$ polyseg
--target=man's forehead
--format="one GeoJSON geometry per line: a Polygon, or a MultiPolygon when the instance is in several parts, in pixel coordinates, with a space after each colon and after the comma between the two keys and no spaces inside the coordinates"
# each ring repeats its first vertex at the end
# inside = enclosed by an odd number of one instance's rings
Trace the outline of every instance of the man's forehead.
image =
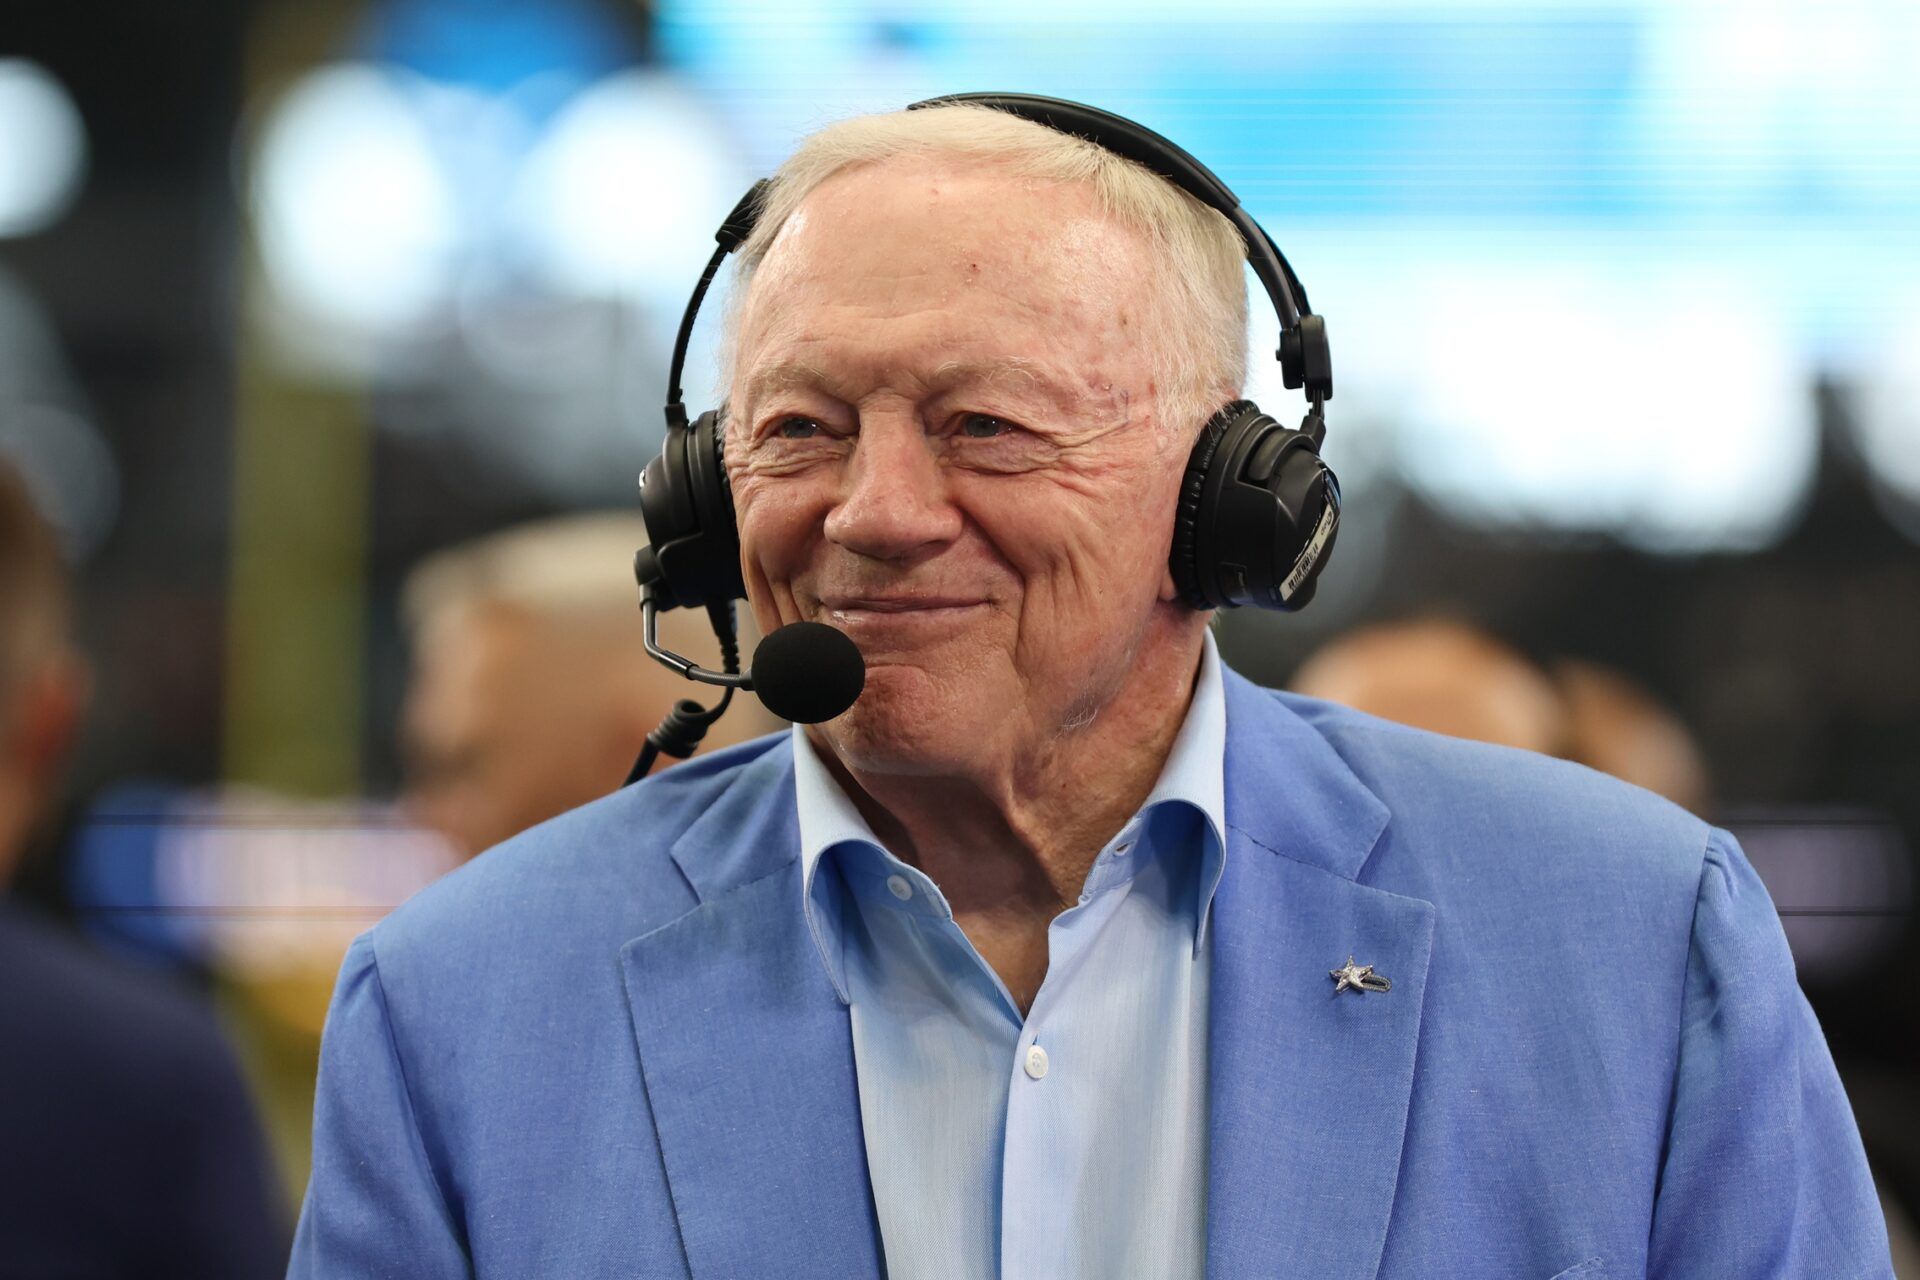
{"type": "Polygon", "coordinates": [[[1039,401],[1076,412],[1144,391],[1134,381],[1157,363],[1148,347],[1157,331],[1147,242],[1104,210],[1090,185],[1023,178],[1003,164],[968,157],[912,156],[861,166],[833,175],[807,195],[750,278],[734,332],[731,389],[742,412],[785,390],[815,390],[850,403],[877,388],[917,395],[982,386],[1025,402],[1039,401]]]}
{"type": "MultiPolygon", "coordinates": [[[[963,386],[988,386],[1037,393],[1056,399],[1066,398],[1070,390],[1061,375],[1044,362],[1023,355],[1006,355],[942,359],[923,369],[902,371],[908,379],[933,392],[963,386]]],[[[815,390],[839,395],[852,391],[849,369],[829,367],[818,361],[802,359],[774,359],[749,369],[744,388],[750,401],[789,390],[815,390]]]]}
{"type": "Polygon", "coordinates": [[[988,200],[1003,208],[1031,209],[1044,217],[1105,212],[1091,182],[1040,177],[1025,173],[1011,160],[994,156],[941,151],[903,153],[848,165],[824,177],[800,200],[794,212],[798,217],[810,209],[870,208],[876,200],[895,200],[933,212],[944,202],[972,198],[988,200]]]}
{"type": "Polygon", "coordinates": [[[883,288],[965,288],[976,285],[1001,294],[1099,291],[1105,293],[1141,274],[1150,250],[1141,233],[1112,216],[1089,183],[1028,178],[989,158],[915,155],[851,166],[822,180],[784,220],[753,272],[751,294],[800,292],[828,299],[864,282],[883,288]]]}

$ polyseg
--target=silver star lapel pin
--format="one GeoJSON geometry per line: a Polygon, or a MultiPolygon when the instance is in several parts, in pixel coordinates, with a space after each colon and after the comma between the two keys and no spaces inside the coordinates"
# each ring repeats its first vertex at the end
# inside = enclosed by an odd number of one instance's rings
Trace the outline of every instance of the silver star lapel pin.
{"type": "Polygon", "coordinates": [[[1385,992],[1390,990],[1391,982],[1383,976],[1375,974],[1371,965],[1357,966],[1351,954],[1344,967],[1329,971],[1331,977],[1336,980],[1335,995],[1351,988],[1355,990],[1385,992]]]}

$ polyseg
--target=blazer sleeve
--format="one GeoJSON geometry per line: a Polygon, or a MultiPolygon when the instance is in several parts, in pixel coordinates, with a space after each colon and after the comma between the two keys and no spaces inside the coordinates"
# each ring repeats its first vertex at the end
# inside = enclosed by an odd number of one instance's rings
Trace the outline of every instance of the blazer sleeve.
{"type": "Polygon", "coordinates": [[[1820,1028],[1797,983],[1783,930],[1771,900],[1732,835],[1716,829],[1709,836],[1696,904],[1682,1011],[1674,1095],[1651,1232],[1648,1275],[1655,1280],[1716,1276],[1730,1280],[1763,1277],[1893,1278],[1885,1227],[1855,1123],[1820,1028]]]}
{"type": "Polygon", "coordinates": [[[324,1032],[314,1114],[312,1169],[291,1256],[288,1280],[391,1277],[397,1280],[470,1280],[472,1270],[462,1230],[423,1142],[370,935],[360,936],[345,956],[324,1032]]]}

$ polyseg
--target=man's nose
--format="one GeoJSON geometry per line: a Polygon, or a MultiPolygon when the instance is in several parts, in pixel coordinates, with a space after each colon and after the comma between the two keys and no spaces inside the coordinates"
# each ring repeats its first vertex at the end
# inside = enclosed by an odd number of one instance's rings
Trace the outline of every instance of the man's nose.
{"type": "Polygon", "coordinates": [[[842,493],[824,523],[827,538],[858,554],[882,560],[910,559],[948,544],[960,535],[963,520],[948,493],[945,472],[917,421],[906,417],[864,424],[842,476],[842,493]]]}

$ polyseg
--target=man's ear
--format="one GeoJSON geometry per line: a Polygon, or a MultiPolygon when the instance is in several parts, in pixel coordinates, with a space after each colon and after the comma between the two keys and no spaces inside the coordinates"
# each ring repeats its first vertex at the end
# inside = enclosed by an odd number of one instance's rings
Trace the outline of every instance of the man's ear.
{"type": "Polygon", "coordinates": [[[83,661],[72,654],[63,654],[44,663],[29,674],[15,689],[4,749],[11,762],[41,787],[51,789],[74,745],[92,689],[91,671],[83,661]]]}
{"type": "Polygon", "coordinates": [[[64,655],[43,664],[18,684],[0,722],[0,884],[5,884],[21,846],[56,801],[61,774],[80,729],[92,684],[89,669],[76,656],[64,655]]]}
{"type": "Polygon", "coordinates": [[[1180,593],[1174,581],[1170,566],[1162,566],[1162,580],[1159,587],[1158,601],[1166,605],[1180,600],[1180,593]]]}

